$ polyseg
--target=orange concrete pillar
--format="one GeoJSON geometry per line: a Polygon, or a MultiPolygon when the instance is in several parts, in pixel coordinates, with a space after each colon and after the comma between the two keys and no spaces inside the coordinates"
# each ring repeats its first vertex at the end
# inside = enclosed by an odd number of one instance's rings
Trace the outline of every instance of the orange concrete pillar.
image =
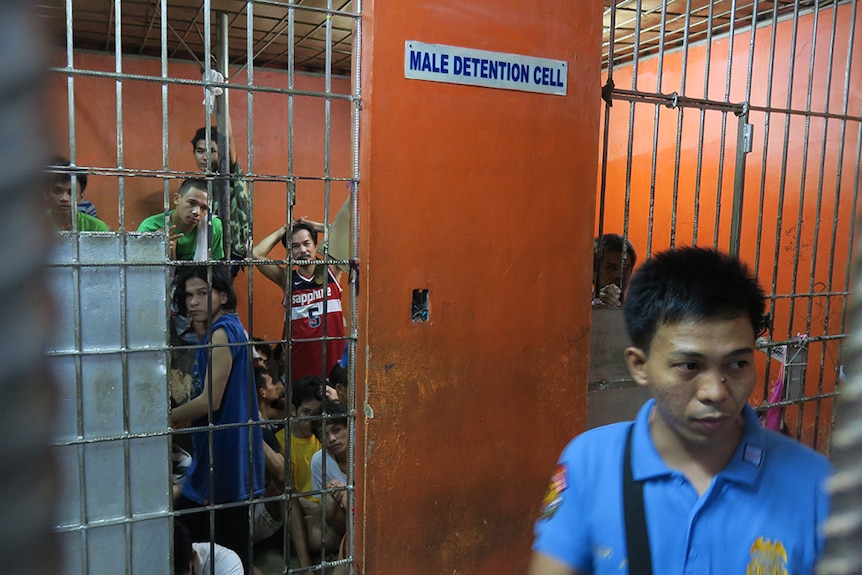
{"type": "Polygon", "coordinates": [[[598,148],[602,3],[597,0],[527,3],[517,0],[472,3],[460,1],[396,2],[364,1],[360,208],[362,279],[358,377],[357,554],[361,572],[377,574],[518,573],[526,569],[534,519],[561,447],[584,427],[588,362],[592,242],[598,148]],[[568,91],[561,96],[405,79],[405,44],[408,40],[567,61],[568,91]],[[411,321],[412,290],[430,290],[430,322],[411,321]]]}

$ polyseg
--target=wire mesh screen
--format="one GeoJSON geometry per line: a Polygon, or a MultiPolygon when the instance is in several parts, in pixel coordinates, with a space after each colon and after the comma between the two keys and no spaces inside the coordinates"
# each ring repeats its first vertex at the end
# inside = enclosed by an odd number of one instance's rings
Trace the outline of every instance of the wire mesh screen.
{"type": "Polygon", "coordinates": [[[64,504],[55,522],[65,555],[65,573],[166,573],[181,556],[174,544],[175,520],[190,524],[196,513],[205,519],[206,536],[197,556],[219,556],[224,533],[220,518],[234,515],[250,525],[233,550],[248,572],[254,566],[265,574],[353,569],[354,371],[356,311],[355,301],[360,88],[358,62],[361,5],[360,1],[59,0],[39,3],[40,18],[55,38],[50,86],[55,155],[46,159],[46,214],[57,232],[50,277],[59,300],[60,322],[48,355],[63,394],[55,448],[64,473],[64,504]],[[301,416],[290,404],[295,375],[320,377],[320,394],[337,363],[347,439],[335,458],[325,440],[343,416],[328,405],[301,416]],[[345,481],[299,485],[291,436],[313,428],[325,447],[320,472],[326,479],[337,470],[345,481]],[[225,479],[218,443],[243,429],[236,481],[249,484],[228,500],[215,496],[225,479]],[[197,316],[185,277],[197,265],[204,265],[207,299],[197,316]],[[203,468],[207,493],[189,510],[185,474],[203,468]],[[317,233],[316,250],[294,250],[291,233],[301,220],[317,233]],[[236,338],[221,343],[217,319],[222,312],[234,317],[241,329],[236,338]],[[220,308],[232,300],[215,282],[221,268],[230,269],[236,309],[220,308]],[[235,374],[242,387],[233,404],[244,416],[224,419],[235,374]],[[293,269],[309,274],[308,296],[289,281],[293,269]],[[231,374],[222,390],[218,365],[229,349],[231,374]],[[307,332],[296,332],[296,298],[302,300],[307,332]],[[308,349],[319,349],[305,374],[296,368],[308,349]],[[336,499],[345,517],[333,521],[324,506],[336,499]],[[265,272],[280,269],[281,284],[265,272]],[[256,362],[271,380],[264,386],[256,362]],[[280,240],[260,250],[280,230],[280,240]],[[258,442],[271,433],[269,448],[258,442]]]}

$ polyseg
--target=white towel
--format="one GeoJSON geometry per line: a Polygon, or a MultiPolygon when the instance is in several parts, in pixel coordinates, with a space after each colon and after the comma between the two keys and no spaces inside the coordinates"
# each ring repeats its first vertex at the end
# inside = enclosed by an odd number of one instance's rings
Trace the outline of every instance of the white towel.
{"type": "Polygon", "coordinates": [[[209,218],[212,217],[208,215],[205,219],[198,223],[197,238],[196,247],[194,257],[194,261],[207,261],[207,247],[208,243],[207,239],[209,227],[209,218]]]}

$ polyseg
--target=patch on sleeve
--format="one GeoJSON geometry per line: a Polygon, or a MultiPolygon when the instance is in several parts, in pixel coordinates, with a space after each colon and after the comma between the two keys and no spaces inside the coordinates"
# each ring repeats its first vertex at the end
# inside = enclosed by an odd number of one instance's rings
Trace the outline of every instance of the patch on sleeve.
{"type": "Polygon", "coordinates": [[[762,536],[757,538],[750,548],[750,556],[751,558],[746,570],[746,575],[788,575],[787,563],[788,557],[784,546],[781,541],[768,539],[762,536]]]}
{"type": "Polygon", "coordinates": [[[554,515],[563,502],[563,493],[567,487],[566,482],[566,468],[564,464],[559,464],[551,479],[551,481],[543,501],[540,517],[542,519],[549,519],[554,515]]]}

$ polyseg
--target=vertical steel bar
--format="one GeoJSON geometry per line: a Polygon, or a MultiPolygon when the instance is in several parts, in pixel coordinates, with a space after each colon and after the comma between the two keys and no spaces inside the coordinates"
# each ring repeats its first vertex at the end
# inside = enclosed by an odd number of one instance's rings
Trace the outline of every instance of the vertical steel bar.
{"type": "MultiPolygon", "coordinates": [[[[119,76],[116,82],[117,162],[117,167],[121,169],[125,167],[124,159],[123,86],[122,74],[123,70],[122,53],[122,12],[121,0],[114,0],[114,31],[115,71],[119,76]]],[[[124,207],[125,177],[121,174],[118,178],[118,204],[124,207]]],[[[119,214],[119,229],[125,229],[125,210],[120,209],[119,214]]]]}
{"type": "MultiPolygon", "coordinates": [[[[630,102],[626,163],[625,184],[625,195],[623,225],[623,235],[627,235],[628,226],[630,219],[631,189],[633,157],[634,135],[636,104],[635,102],[630,102]]],[[[632,68],[632,90],[637,91],[639,62],[640,24],[642,13],[642,0],[637,0],[636,5],[635,30],[635,41],[632,68]]]]}
{"type": "Polygon", "coordinates": [[[736,147],[736,157],[734,175],[734,189],[731,216],[730,239],[730,253],[738,257],[740,250],[740,240],[743,217],[743,204],[745,172],[747,155],[750,150],[750,132],[751,126],[748,122],[747,102],[744,113],[738,114],[738,125],[736,147]]]}
{"type": "MultiPolygon", "coordinates": [[[[324,191],[323,198],[324,230],[324,258],[327,262],[330,258],[328,247],[329,241],[331,182],[331,107],[332,81],[332,23],[331,14],[327,14],[325,20],[325,39],[324,86],[324,191]]],[[[323,299],[322,327],[325,340],[321,343],[322,349],[323,373],[327,375],[329,370],[325,368],[331,364],[333,358],[328,357],[328,346],[327,341],[329,330],[328,297],[323,299]]],[[[328,290],[329,274],[325,272],[323,285],[324,290],[328,290]]],[[[332,6],[331,0],[327,0],[327,8],[331,10],[332,6]]]]}
{"type": "MultiPolygon", "coordinates": [[[[779,265],[782,251],[781,246],[784,204],[787,188],[787,176],[788,154],[791,130],[792,114],[784,113],[785,123],[782,141],[782,147],[779,176],[775,245],[773,254],[774,260],[771,287],[771,296],[773,300],[774,311],[778,287],[779,265]]],[[[798,38],[798,27],[799,1],[795,0],[793,10],[793,24],[789,52],[795,55],[798,38]]],[[[789,63],[787,85],[786,108],[790,109],[793,101],[794,73],[795,63],[792,59],[789,63]]],[[[772,26],[778,25],[777,12],[777,6],[775,10],[776,17],[772,26]]],[[[789,327],[785,339],[790,337],[791,328],[789,327]]]]}
{"type": "MultiPolygon", "coordinates": [[[[161,120],[162,136],[161,140],[162,156],[162,170],[166,173],[169,169],[169,133],[168,110],[168,77],[169,79],[167,48],[168,39],[168,23],[167,0],[160,0],[160,69],[161,77],[165,80],[161,85],[161,120]]],[[[163,178],[163,208],[166,213],[170,207],[170,178],[163,178]]],[[[165,241],[166,257],[168,255],[169,244],[165,241]]]]}
{"type": "MultiPolygon", "coordinates": [[[[212,11],[211,0],[204,0],[202,8],[204,19],[204,77],[209,79],[212,66],[212,24],[211,17],[212,11]]],[[[212,425],[213,418],[212,411],[212,386],[207,386],[208,404],[207,422],[210,427],[207,431],[208,437],[207,449],[208,453],[208,485],[209,493],[215,493],[214,462],[214,441],[212,425]]],[[[207,363],[208,375],[212,380],[212,328],[208,325],[207,332],[207,363]]],[[[209,536],[211,543],[215,541],[215,511],[211,509],[208,513],[210,531],[209,536]]],[[[205,130],[207,143],[212,142],[210,109],[205,108],[206,114],[205,130]]],[[[210,223],[208,231],[207,261],[212,259],[211,247],[212,232],[210,223]]],[[[208,199],[212,206],[214,187],[209,179],[208,184],[208,199]]],[[[211,316],[211,298],[207,298],[207,315],[211,316]]],[[[211,171],[213,167],[210,164],[210,155],[207,153],[207,170],[211,171]]],[[[207,273],[207,284],[211,287],[211,268],[207,273]]],[[[211,544],[211,555],[214,549],[211,544]]]]}
{"type": "MultiPolygon", "coordinates": [[[[689,45],[691,26],[692,0],[686,0],[684,32],[683,37],[682,58],[679,90],[681,95],[685,96],[688,70],[689,50],[689,45]]],[[[674,178],[674,183],[672,193],[671,222],[669,248],[675,247],[676,241],[676,226],[679,198],[679,178],[674,178]]],[[[678,108],[677,125],[677,131],[675,145],[674,169],[677,174],[681,162],[682,144],[682,136],[684,121],[684,108],[678,108]]]]}
{"type": "MultiPolygon", "coordinates": [[[[352,180],[350,188],[351,214],[351,257],[353,261],[351,268],[353,279],[358,284],[349,286],[350,296],[350,317],[351,334],[348,371],[348,382],[350,390],[348,401],[348,412],[356,414],[356,371],[358,340],[358,312],[357,291],[359,279],[357,275],[359,268],[359,221],[358,198],[360,179],[360,158],[359,154],[360,132],[360,119],[362,96],[361,86],[362,26],[362,0],[353,0],[357,16],[354,21],[353,92],[352,98],[353,108],[352,152],[353,160],[352,180]]],[[[356,457],[356,426],[350,426],[349,446],[348,450],[350,475],[355,485],[356,457]]],[[[349,554],[356,556],[355,537],[349,538],[349,554]]],[[[351,493],[350,509],[358,509],[351,493]]],[[[361,519],[364,533],[365,517],[364,513],[361,519]]],[[[363,537],[363,545],[362,554],[364,558],[364,542],[367,538],[363,537]]],[[[356,521],[355,515],[352,520],[355,527],[356,521]]]]}
{"type": "MultiPolygon", "coordinates": [[[[160,26],[160,73],[163,80],[161,87],[161,118],[162,136],[161,140],[162,156],[162,169],[165,173],[169,170],[168,103],[168,60],[167,55],[168,21],[167,0],[160,0],[159,8],[160,26]]],[[[171,391],[170,378],[171,355],[167,346],[164,351],[165,364],[168,368],[165,374],[165,399],[166,405],[170,406],[171,391]]],[[[168,211],[170,196],[170,178],[162,177],[164,212],[168,211]]],[[[176,551],[173,545],[173,521],[170,521],[170,530],[169,559],[172,566],[176,551]]],[[[166,265],[164,277],[166,294],[170,294],[170,277],[172,269],[166,265]]],[[[170,328],[170,303],[165,306],[163,317],[165,327],[170,328]]],[[[169,243],[165,241],[165,255],[167,261],[169,254],[169,243]]],[[[169,452],[173,450],[173,437],[170,435],[169,452]]],[[[165,426],[170,428],[170,421],[169,416],[165,426]]],[[[167,338],[167,343],[171,340],[167,338]]]]}
{"type": "MultiPolygon", "coordinates": [[[[117,165],[119,169],[124,167],[123,101],[123,92],[122,11],[121,0],[114,0],[113,9],[115,71],[118,77],[116,81],[116,123],[117,165]]],[[[124,507],[127,518],[131,516],[130,456],[128,440],[123,440],[123,473],[124,507]]],[[[128,432],[128,399],[127,356],[122,352],[121,357],[122,374],[121,383],[123,399],[123,430],[128,432]]],[[[125,299],[125,269],[120,265],[119,270],[121,291],[119,300],[120,304],[120,334],[122,349],[125,349],[126,330],[125,313],[123,306],[125,299]]],[[[132,553],[132,539],[131,524],[124,522],[125,541],[124,556],[127,573],[132,573],[133,558],[132,553]]],[[[119,196],[118,201],[119,206],[124,206],[124,190],[125,178],[121,175],[118,179],[119,196]]],[[[124,210],[120,209],[119,217],[120,229],[124,229],[124,210]]]]}
{"type": "Polygon", "coordinates": [[[603,118],[600,183],[597,210],[597,234],[602,235],[604,228],[604,217],[607,189],[607,177],[609,146],[610,118],[613,97],[612,93],[614,85],[613,76],[613,65],[615,49],[616,9],[617,0],[612,0],[610,10],[610,23],[606,82],[603,91],[604,104],[603,109],[603,118]]]}
{"type": "MultiPolygon", "coordinates": [[[[724,194],[724,182],[725,160],[727,149],[727,112],[722,112],[721,121],[719,161],[717,173],[716,205],[715,216],[713,246],[719,247],[719,236],[721,220],[721,201],[724,194]]],[[[735,34],[736,14],[736,0],[732,0],[729,20],[728,49],[726,72],[724,100],[730,102],[731,90],[733,55],[735,34]]],[[[737,170],[741,164],[744,171],[744,156],[740,159],[737,149],[737,170]]],[[[738,131],[737,146],[741,139],[741,124],[738,131]]],[[[741,209],[741,190],[739,191],[739,209],[741,209]]],[[[731,244],[731,254],[734,250],[731,244]]]]}
{"type": "MultiPolygon", "coordinates": [[[[219,205],[219,216],[222,222],[224,250],[226,260],[233,260],[231,234],[231,221],[230,176],[231,172],[230,159],[230,142],[234,134],[228,134],[229,96],[229,90],[224,87],[222,95],[218,97],[217,118],[219,133],[224,141],[224,146],[219,146],[218,175],[216,189],[219,205]]],[[[228,13],[219,11],[218,16],[219,44],[217,61],[220,74],[226,80],[229,76],[229,28],[228,13]]]]}
{"type": "MultiPolygon", "coordinates": [[[[74,162],[77,155],[76,150],[75,95],[74,78],[73,74],[67,74],[67,96],[69,131],[70,161],[74,162]]],[[[75,354],[75,380],[77,433],[79,438],[84,437],[83,404],[82,361],[80,354],[75,354]]],[[[78,475],[78,492],[81,522],[85,523],[88,512],[86,501],[85,467],[84,446],[79,444],[76,448],[78,475]]],[[[73,317],[76,323],[74,329],[75,351],[81,351],[82,347],[80,333],[80,287],[79,270],[77,266],[72,266],[72,287],[76,292],[73,296],[73,317]]],[[[65,0],[66,52],[67,70],[74,70],[73,17],[72,0],[65,0]]],[[[81,567],[84,573],[89,573],[88,532],[85,528],[80,531],[81,543],[81,567]]],[[[75,240],[75,261],[79,260],[78,244],[75,240]]],[[[73,233],[77,231],[77,219],[72,217],[73,233]]]]}
{"type": "MultiPolygon", "coordinates": [[[[788,337],[793,335],[796,312],[796,308],[800,298],[797,294],[798,290],[799,274],[804,213],[806,201],[806,189],[808,185],[808,176],[807,172],[810,140],[811,119],[814,79],[814,67],[817,43],[817,32],[819,20],[819,0],[815,0],[815,7],[813,19],[808,79],[807,84],[803,136],[800,175],[799,196],[796,222],[794,255],[791,287],[792,291],[788,325],[790,330],[788,337]]],[[[799,409],[795,436],[800,440],[803,428],[803,414],[805,407],[805,402],[799,404],[799,409]]],[[[811,317],[807,316],[805,320],[805,334],[810,333],[811,317]]],[[[810,295],[804,296],[810,299],[810,295]]]]}
{"type": "MultiPolygon", "coordinates": [[[[764,104],[766,109],[763,120],[764,132],[761,156],[760,184],[759,191],[757,225],[757,238],[763,238],[763,223],[766,200],[767,170],[770,160],[769,147],[770,143],[773,93],[777,38],[778,12],[778,3],[773,3],[772,7],[768,56],[768,65],[765,84],[766,90],[764,104]]],[[[775,279],[778,261],[776,254],[774,257],[771,284],[771,292],[768,297],[771,303],[771,312],[774,318],[775,312],[775,279]]],[[[766,361],[762,393],[762,397],[768,398],[772,369],[772,361],[766,361]]],[[[755,257],[754,272],[756,276],[760,278],[760,260],[763,249],[757,249],[755,257]]],[[[776,224],[776,238],[780,232],[781,221],[779,208],[776,224]]],[[[768,356],[771,350],[766,350],[768,356]]]]}
{"type": "MultiPolygon", "coordinates": [[[[817,196],[810,273],[810,277],[808,289],[807,332],[812,333],[813,306],[815,297],[815,275],[817,268],[817,258],[819,250],[822,212],[827,154],[827,143],[830,120],[824,118],[821,136],[821,145],[817,187],[817,196]]],[[[828,51],[829,58],[827,67],[825,87],[825,101],[824,110],[827,114],[830,110],[831,84],[835,54],[836,31],[838,6],[831,6],[832,13],[828,51]]],[[[812,447],[817,448],[818,442],[822,401],[819,397],[823,391],[824,385],[823,378],[825,367],[827,349],[832,343],[824,341],[821,346],[819,371],[817,380],[817,388],[815,406],[813,440],[812,447]]],[[[828,335],[828,316],[825,315],[823,335],[828,335]]],[[[828,306],[831,296],[826,294],[822,305],[828,306]]],[[[838,188],[836,187],[834,199],[837,205],[838,188]]],[[[833,230],[838,224],[837,218],[832,226],[833,230]]],[[[831,267],[829,276],[831,277],[831,267]]]]}
{"type": "MultiPolygon", "coordinates": [[[[648,237],[646,253],[642,255],[644,261],[651,253],[651,243],[655,209],[656,187],[656,179],[658,160],[659,139],[661,115],[661,106],[656,104],[655,108],[650,180],[649,198],[648,237]]],[[[661,94],[663,90],[663,80],[665,49],[665,37],[667,25],[667,10],[668,0],[662,0],[662,10],[660,28],[659,46],[657,67],[656,92],[661,94]]],[[[623,250],[623,260],[622,264],[624,269],[627,250],[623,250]]]]}
{"type": "MultiPolygon", "coordinates": [[[[692,245],[697,245],[698,241],[699,224],[703,171],[703,148],[705,135],[706,115],[706,109],[701,109],[697,112],[699,117],[698,128],[697,151],[693,212],[692,245]]],[[[705,46],[705,66],[703,82],[703,99],[709,99],[709,85],[712,55],[714,19],[714,4],[710,2],[708,8],[707,31],[705,46]]]]}
{"type": "MultiPolygon", "coordinates": [[[[828,269],[830,271],[825,290],[829,294],[833,294],[833,281],[836,257],[837,233],[840,224],[839,215],[839,209],[842,197],[845,154],[848,134],[846,117],[839,124],[839,143],[835,182],[835,197],[833,209],[833,220],[835,224],[831,229],[828,269]]],[[[853,51],[855,43],[855,26],[851,24],[848,36],[841,112],[843,116],[847,116],[849,112],[849,102],[853,51]]],[[[823,323],[823,332],[828,334],[830,318],[832,311],[832,302],[835,296],[830,295],[826,301],[823,323]]],[[[839,330],[839,334],[845,334],[843,319],[846,315],[847,305],[847,299],[846,295],[841,295],[841,326],[839,330]]],[[[849,22],[856,22],[858,4],[858,0],[853,0],[850,4],[850,15],[849,22]]],[[[835,408],[832,412],[831,430],[835,428],[835,408]]],[[[835,5],[833,17],[837,20],[837,14],[841,8],[835,5]]],[[[838,368],[836,364],[835,369],[837,375],[838,368]]],[[[824,373],[821,369],[821,380],[824,373]]],[[[851,222],[850,230],[854,229],[851,222]]],[[[849,272],[846,277],[850,276],[849,272]]]]}

